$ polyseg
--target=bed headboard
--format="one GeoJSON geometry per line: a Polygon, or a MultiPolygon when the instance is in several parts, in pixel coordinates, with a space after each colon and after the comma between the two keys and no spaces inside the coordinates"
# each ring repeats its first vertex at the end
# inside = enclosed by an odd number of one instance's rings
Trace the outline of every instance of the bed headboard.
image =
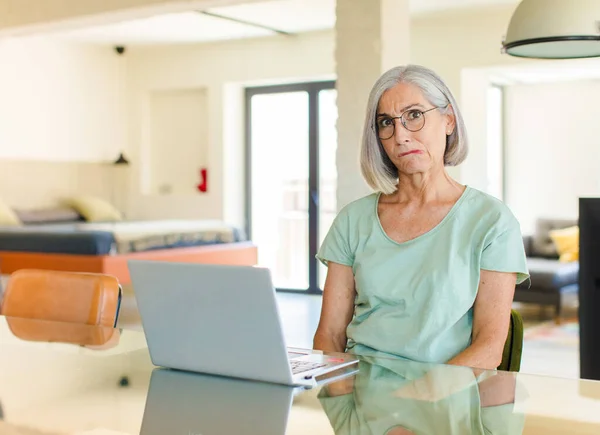
{"type": "Polygon", "coordinates": [[[32,161],[34,160],[10,160],[0,159],[0,199],[15,209],[40,209],[57,207],[63,199],[80,194],[89,194],[110,200],[112,185],[111,169],[114,167],[108,163],[32,161]]]}

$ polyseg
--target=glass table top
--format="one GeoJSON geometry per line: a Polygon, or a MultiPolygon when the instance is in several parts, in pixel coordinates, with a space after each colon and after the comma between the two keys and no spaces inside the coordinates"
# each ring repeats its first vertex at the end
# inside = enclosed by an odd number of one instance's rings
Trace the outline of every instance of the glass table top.
{"type": "Polygon", "coordinates": [[[249,435],[292,434],[373,434],[390,435],[413,434],[600,434],[600,382],[555,378],[525,374],[475,370],[463,367],[417,363],[396,359],[361,357],[358,368],[335,381],[324,380],[318,388],[307,389],[158,368],[153,365],[135,306],[125,300],[117,328],[111,328],[0,317],[0,434],[55,435],[80,434],[168,434],[199,435],[243,433],[249,435]]]}

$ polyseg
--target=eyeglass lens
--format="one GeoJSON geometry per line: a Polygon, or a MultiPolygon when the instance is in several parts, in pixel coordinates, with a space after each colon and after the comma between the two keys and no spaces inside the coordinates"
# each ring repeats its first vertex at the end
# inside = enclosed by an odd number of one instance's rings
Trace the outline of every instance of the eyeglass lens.
{"type": "MultiPolygon", "coordinates": [[[[403,125],[408,131],[415,132],[421,130],[423,127],[425,122],[424,111],[413,109],[404,113],[399,118],[403,125]]],[[[377,130],[380,139],[389,139],[395,134],[395,119],[399,119],[391,117],[384,116],[377,119],[377,130]]]]}

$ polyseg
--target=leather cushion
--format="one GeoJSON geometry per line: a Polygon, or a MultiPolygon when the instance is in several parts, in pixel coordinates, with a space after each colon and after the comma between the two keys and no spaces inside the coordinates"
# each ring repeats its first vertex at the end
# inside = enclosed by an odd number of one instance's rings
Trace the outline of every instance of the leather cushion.
{"type": "Polygon", "coordinates": [[[121,293],[121,289],[116,278],[108,275],[89,273],[21,269],[15,272],[10,277],[2,302],[0,313],[8,317],[15,317],[44,320],[59,322],[69,322],[110,327],[114,327],[116,320],[121,293]]]}

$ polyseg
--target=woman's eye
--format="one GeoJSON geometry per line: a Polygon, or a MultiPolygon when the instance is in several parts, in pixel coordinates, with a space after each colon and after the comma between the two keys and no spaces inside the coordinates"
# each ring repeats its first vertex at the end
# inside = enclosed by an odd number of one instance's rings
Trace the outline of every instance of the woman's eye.
{"type": "Polygon", "coordinates": [[[411,110],[407,112],[407,120],[414,120],[418,119],[422,116],[422,112],[418,110],[411,110]]]}
{"type": "Polygon", "coordinates": [[[382,128],[389,127],[393,125],[393,120],[390,118],[381,118],[379,121],[379,127],[382,128]]]}

